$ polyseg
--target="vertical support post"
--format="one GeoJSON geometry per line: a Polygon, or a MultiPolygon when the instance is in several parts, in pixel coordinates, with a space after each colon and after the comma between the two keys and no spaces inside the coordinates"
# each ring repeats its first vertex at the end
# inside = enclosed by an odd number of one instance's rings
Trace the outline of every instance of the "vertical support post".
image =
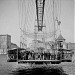
{"type": "Polygon", "coordinates": [[[17,63],[18,61],[18,51],[19,49],[17,47],[17,63]]]}
{"type": "Polygon", "coordinates": [[[55,17],[54,14],[55,16],[54,11],[55,13],[54,8],[54,3],[55,5],[54,0],[53,1],[53,17],[54,29],[54,42],[55,40],[55,29],[56,31],[55,24],[55,17]]]}
{"type": "Polygon", "coordinates": [[[37,44],[36,46],[37,42],[37,36],[36,25],[34,28],[34,51],[36,51],[36,48],[37,44]]]}

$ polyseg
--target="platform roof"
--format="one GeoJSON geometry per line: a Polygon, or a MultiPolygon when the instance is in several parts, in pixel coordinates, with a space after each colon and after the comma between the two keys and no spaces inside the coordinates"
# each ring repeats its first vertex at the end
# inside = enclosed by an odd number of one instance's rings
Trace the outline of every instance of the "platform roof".
{"type": "Polygon", "coordinates": [[[59,40],[65,40],[65,38],[62,38],[64,37],[60,34],[58,38],[56,39],[59,40]]]}

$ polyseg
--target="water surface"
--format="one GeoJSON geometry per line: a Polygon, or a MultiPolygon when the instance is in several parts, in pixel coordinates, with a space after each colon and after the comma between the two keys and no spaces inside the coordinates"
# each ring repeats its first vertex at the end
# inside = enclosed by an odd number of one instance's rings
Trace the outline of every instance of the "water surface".
{"type": "Polygon", "coordinates": [[[57,67],[51,66],[47,67],[49,66],[45,67],[47,66],[38,67],[40,66],[36,67],[36,66],[31,68],[25,69],[27,68],[18,68],[14,71],[11,73],[14,75],[67,75],[69,74],[65,74],[62,68],[63,67],[57,67]]]}

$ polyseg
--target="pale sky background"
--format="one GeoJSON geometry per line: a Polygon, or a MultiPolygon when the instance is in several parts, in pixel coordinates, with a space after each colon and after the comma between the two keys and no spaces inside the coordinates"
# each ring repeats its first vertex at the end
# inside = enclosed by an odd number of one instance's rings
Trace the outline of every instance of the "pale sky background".
{"type": "MultiPolygon", "coordinates": [[[[20,33],[19,18],[18,4],[18,0],[0,0],[0,34],[6,34],[11,35],[11,40],[12,42],[17,44],[19,47],[20,39],[20,33]]],[[[61,32],[62,36],[66,39],[66,42],[75,42],[74,37],[75,37],[74,32],[75,34],[74,25],[74,6],[75,8],[74,3],[75,3],[74,0],[61,0],[61,32]]]]}

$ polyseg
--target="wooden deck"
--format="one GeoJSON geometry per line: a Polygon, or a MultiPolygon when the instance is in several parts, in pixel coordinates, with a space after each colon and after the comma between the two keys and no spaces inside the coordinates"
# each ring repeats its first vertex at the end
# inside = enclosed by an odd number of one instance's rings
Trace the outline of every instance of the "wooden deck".
{"type": "Polygon", "coordinates": [[[62,62],[59,60],[18,60],[18,63],[29,63],[33,64],[33,63],[37,64],[41,64],[46,63],[44,64],[51,63],[56,64],[54,63],[58,64],[62,62]]]}

